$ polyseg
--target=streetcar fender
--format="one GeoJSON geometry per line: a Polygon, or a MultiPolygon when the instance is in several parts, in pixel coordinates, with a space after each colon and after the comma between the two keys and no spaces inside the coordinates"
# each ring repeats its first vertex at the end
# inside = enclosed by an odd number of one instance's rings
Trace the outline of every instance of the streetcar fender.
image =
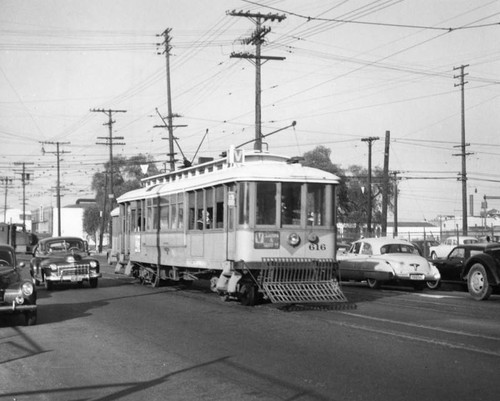
{"type": "Polygon", "coordinates": [[[234,271],[229,279],[227,286],[227,291],[229,294],[233,294],[237,292],[238,290],[237,286],[242,277],[242,274],[238,272],[234,271]]]}

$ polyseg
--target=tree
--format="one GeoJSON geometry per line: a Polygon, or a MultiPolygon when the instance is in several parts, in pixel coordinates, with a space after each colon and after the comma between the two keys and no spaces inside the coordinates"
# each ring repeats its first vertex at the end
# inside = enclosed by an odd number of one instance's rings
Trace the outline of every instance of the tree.
{"type": "MultiPolygon", "coordinates": [[[[115,156],[113,160],[113,192],[114,197],[110,199],[109,178],[110,165],[109,161],[104,164],[104,171],[95,173],[92,179],[91,188],[96,194],[96,202],[98,210],[103,212],[100,218],[100,234],[98,248],[102,251],[103,234],[108,231],[110,220],[110,213],[115,204],[116,198],[131,190],[136,189],[141,187],[141,180],[145,175],[142,173],[141,164],[149,164],[149,172],[151,175],[158,174],[158,170],[155,165],[151,157],[141,154],[128,158],[121,156],[115,156]]],[[[84,215],[84,225],[93,223],[87,222],[84,215]]],[[[91,215],[87,218],[92,219],[91,215]]]]}
{"type": "Polygon", "coordinates": [[[100,211],[97,205],[92,205],[84,210],[83,221],[83,227],[84,231],[88,233],[97,245],[97,234],[100,229],[101,220],[100,215],[100,211]]]}

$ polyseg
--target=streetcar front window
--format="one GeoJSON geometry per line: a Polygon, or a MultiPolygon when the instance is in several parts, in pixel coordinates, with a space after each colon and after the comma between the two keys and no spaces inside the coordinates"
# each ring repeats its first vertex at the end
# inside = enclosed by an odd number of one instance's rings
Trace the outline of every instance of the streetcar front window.
{"type": "Polygon", "coordinates": [[[282,225],[301,225],[301,189],[302,185],[299,183],[282,183],[281,192],[281,221],[282,225]]]}
{"type": "Polygon", "coordinates": [[[325,185],[317,184],[308,184],[307,189],[307,225],[312,226],[323,226],[328,224],[326,217],[327,217],[326,208],[329,203],[327,199],[327,194],[325,185]]]}
{"type": "Polygon", "coordinates": [[[256,186],[256,225],[276,225],[276,207],[277,185],[274,183],[262,182],[258,182],[256,186]]]}

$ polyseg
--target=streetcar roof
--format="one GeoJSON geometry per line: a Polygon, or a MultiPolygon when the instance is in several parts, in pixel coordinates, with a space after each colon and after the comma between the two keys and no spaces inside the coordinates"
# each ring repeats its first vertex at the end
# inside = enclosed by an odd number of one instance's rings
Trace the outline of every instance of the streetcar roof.
{"type": "Polygon", "coordinates": [[[150,177],[143,180],[143,187],[128,192],[117,198],[118,203],[155,197],[165,194],[173,194],[232,182],[249,181],[295,182],[339,184],[339,178],[335,175],[325,171],[310,167],[303,166],[294,159],[279,155],[253,151],[246,151],[243,162],[228,164],[228,157],[183,169],[150,177]]]}

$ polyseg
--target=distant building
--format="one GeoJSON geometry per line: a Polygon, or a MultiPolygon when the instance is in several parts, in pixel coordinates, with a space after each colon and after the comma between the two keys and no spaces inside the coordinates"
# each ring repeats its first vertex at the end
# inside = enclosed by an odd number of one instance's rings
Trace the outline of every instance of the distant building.
{"type": "Polygon", "coordinates": [[[11,208],[13,209],[5,209],[3,212],[3,219],[0,221],[7,224],[26,224],[26,231],[32,231],[32,222],[31,220],[32,216],[30,211],[26,211],[26,213],[23,220],[23,209],[17,209],[11,208]]]}

